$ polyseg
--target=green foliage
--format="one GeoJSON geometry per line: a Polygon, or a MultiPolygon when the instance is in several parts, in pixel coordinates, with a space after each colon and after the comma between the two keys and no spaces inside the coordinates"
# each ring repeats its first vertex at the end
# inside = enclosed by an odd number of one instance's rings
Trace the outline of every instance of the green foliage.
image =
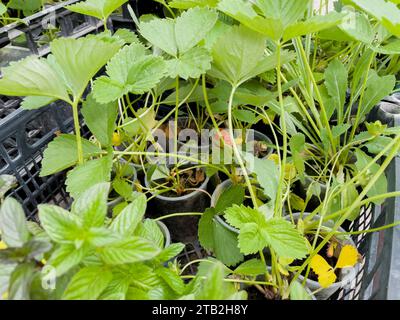
{"type": "Polygon", "coordinates": [[[243,260],[244,256],[239,252],[237,234],[226,228],[214,219],[216,212],[214,209],[207,209],[205,213],[202,216],[199,222],[199,229],[198,234],[201,245],[205,248],[212,251],[218,259],[228,266],[234,265],[243,260]]]}
{"type": "Polygon", "coordinates": [[[381,22],[383,26],[387,28],[390,32],[397,36],[400,36],[400,9],[393,3],[387,1],[381,0],[369,0],[365,1],[359,0],[349,0],[354,4],[369,14],[373,16],[379,21],[381,22]]]}
{"type": "MultiPolygon", "coordinates": [[[[275,68],[277,64],[277,55],[264,56],[266,38],[262,35],[247,28],[242,26],[232,26],[230,30],[220,37],[215,43],[212,49],[212,53],[213,61],[212,68],[209,72],[210,75],[219,79],[227,81],[233,86],[237,86],[260,74],[275,68]],[[248,59],[251,55],[252,59],[248,59]]],[[[281,56],[283,65],[293,59],[293,55],[286,53],[281,56]]]]}
{"type": "Polygon", "coordinates": [[[68,10],[87,15],[95,17],[101,20],[106,21],[111,14],[129,0],[87,0],[74,4],[70,5],[66,7],[68,10]]]}
{"type": "Polygon", "coordinates": [[[95,81],[93,91],[93,96],[99,103],[106,104],[114,101],[129,93],[142,94],[149,91],[157,85],[166,72],[165,61],[160,57],[152,56],[146,53],[146,48],[140,44],[134,43],[125,47],[113,57],[106,67],[107,76],[100,77],[95,81]]]}
{"type": "Polygon", "coordinates": [[[233,226],[240,229],[239,240],[239,246],[242,253],[249,254],[256,253],[266,247],[270,247],[279,257],[297,259],[304,258],[308,252],[305,240],[293,224],[281,218],[272,218],[267,220],[263,214],[258,210],[243,206],[234,205],[233,207],[227,209],[225,215],[226,220],[233,226]]]}
{"type": "Polygon", "coordinates": [[[218,7],[221,11],[237,20],[247,27],[262,34],[276,41],[282,40],[285,42],[293,38],[317,32],[339,24],[343,21],[344,15],[334,12],[324,16],[314,16],[304,21],[298,21],[304,18],[305,12],[310,2],[309,0],[301,0],[297,1],[285,0],[280,0],[276,1],[268,0],[257,1],[255,5],[249,2],[242,0],[223,0],[219,2],[218,7]],[[257,14],[258,10],[262,12],[262,15],[257,14]]]}
{"type": "MultiPolygon", "coordinates": [[[[78,158],[76,140],[74,135],[69,135],[63,134],[53,140],[48,146],[44,153],[42,164],[41,176],[45,176],[50,175],[68,168],[78,163],[78,158]]],[[[100,153],[101,151],[98,147],[87,140],[82,139],[84,156],[86,158],[100,153]]]]}
{"type": "Polygon", "coordinates": [[[169,54],[173,58],[167,61],[168,69],[168,76],[173,77],[179,76],[184,79],[193,78],[197,78],[206,72],[210,68],[211,58],[208,51],[201,47],[197,46],[206,36],[216,23],[218,17],[216,12],[208,8],[195,7],[184,12],[174,20],[168,19],[160,19],[156,18],[140,24],[140,32],[142,36],[152,44],[169,54]]]}
{"type": "Polygon", "coordinates": [[[112,144],[112,136],[115,130],[116,125],[117,113],[117,104],[115,103],[101,104],[96,102],[92,95],[89,95],[83,104],[81,112],[82,112],[85,122],[91,132],[101,144],[102,146],[107,147],[112,144]]]}

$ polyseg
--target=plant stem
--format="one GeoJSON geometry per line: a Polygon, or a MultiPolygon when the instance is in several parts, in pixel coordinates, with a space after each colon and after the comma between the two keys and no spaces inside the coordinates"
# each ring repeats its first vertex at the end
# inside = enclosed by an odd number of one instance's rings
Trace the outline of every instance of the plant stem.
{"type": "Polygon", "coordinates": [[[83,150],[81,136],[80,127],[79,114],[78,107],[79,99],[75,99],[73,103],[72,104],[73,115],[74,123],[76,138],[77,147],[78,161],[79,164],[83,164],[84,160],[83,155],[83,150]]]}
{"type": "Polygon", "coordinates": [[[228,127],[229,131],[230,139],[232,143],[232,147],[236,158],[242,171],[242,173],[245,179],[253,204],[254,208],[258,209],[257,199],[251,184],[247,171],[247,169],[244,164],[240,153],[237,146],[236,142],[234,138],[232,119],[232,112],[233,102],[234,96],[238,86],[233,86],[230,95],[228,107],[228,127]]]}
{"type": "Polygon", "coordinates": [[[197,212],[191,212],[187,213],[176,213],[167,215],[154,219],[154,221],[159,221],[170,218],[184,216],[199,216],[203,215],[203,213],[197,212]]]}
{"type": "Polygon", "coordinates": [[[179,107],[179,77],[176,77],[176,102],[175,109],[174,128],[174,152],[177,153],[178,153],[178,125],[179,107]]]}
{"type": "Polygon", "coordinates": [[[287,141],[288,137],[287,136],[287,131],[285,111],[283,102],[283,98],[281,78],[281,43],[279,42],[277,46],[277,80],[279,100],[281,116],[282,136],[283,141],[282,148],[282,157],[280,153],[279,154],[280,174],[279,178],[279,182],[277,191],[277,195],[275,201],[275,213],[277,213],[278,217],[282,216],[283,201],[281,196],[282,194],[282,188],[285,182],[285,169],[287,158],[287,146],[288,148],[287,141]]]}

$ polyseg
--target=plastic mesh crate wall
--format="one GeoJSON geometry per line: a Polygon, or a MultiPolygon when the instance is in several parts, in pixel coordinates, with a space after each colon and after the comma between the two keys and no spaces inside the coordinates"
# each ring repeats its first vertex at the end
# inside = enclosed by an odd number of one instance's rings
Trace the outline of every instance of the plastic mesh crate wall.
{"type": "Polygon", "coordinates": [[[73,129],[72,113],[70,107],[60,102],[58,102],[39,110],[29,111],[20,109],[14,112],[0,121],[0,174],[10,174],[15,176],[18,181],[18,187],[12,191],[10,195],[17,198],[22,204],[29,219],[35,214],[38,204],[50,202],[62,205],[65,200],[65,192],[63,192],[63,186],[65,178],[63,173],[56,174],[48,177],[39,177],[40,169],[40,162],[42,158],[44,149],[47,145],[55,136],[57,131],[64,132],[71,132],[73,129]]]}

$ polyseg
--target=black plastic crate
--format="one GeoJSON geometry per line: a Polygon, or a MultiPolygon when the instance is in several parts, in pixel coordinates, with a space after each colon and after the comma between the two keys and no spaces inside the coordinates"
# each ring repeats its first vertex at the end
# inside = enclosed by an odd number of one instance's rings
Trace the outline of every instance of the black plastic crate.
{"type": "Polygon", "coordinates": [[[73,37],[77,38],[96,31],[102,28],[102,22],[92,17],[87,16],[72,12],[64,7],[77,2],[81,0],[69,0],[49,7],[42,11],[33,15],[23,19],[24,23],[16,22],[0,28],[0,68],[10,63],[9,62],[18,60],[31,54],[43,56],[49,53],[49,47],[48,43],[51,39],[49,25],[51,25],[57,35],[65,37],[73,37]]]}
{"type": "Polygon", "coordinates": [[[10,174],[16,176],[18,183],[18,187],[12,191],[10,195],[18,199],[22,203],[29,219],[36,211],[37,205],[41,203],[51,202],[62,204],[61,199],[58,199],[57,193],[63,194],[64,174],[60,173],[49,177],[39,177],[40,169],[40,164],[44,150],[49,142],[53,139],[58,131],[66,133],[73,131],[73,123],[71,107],[59,101],[39,110],[29,111],[18,109],[0,121],[0,174],[10,174]]]}
{"type": "MultiPolygon", "coordinates": [[[[360,294],[361,299],[380,300],[396,300],[400,299],[400,227],[383,230],[375,233],[370,233],[366,235],[365,248],[366,255],[363,281],[360,294]]],[[[388,225],[400,220],[400,197],[387,199],[382,206],[375,206],[371,216],[371,228],[378,228],[382,226],[388,225]]],[[[373,112],[374,118],[382,121],[391,126],[400,126],[400,94],[395,94],[377,106],[373,112]]],[[[388,187],[389,192],[400,191],[400,159],[398,155],[393,160],[387,169],[388,187]]]]}

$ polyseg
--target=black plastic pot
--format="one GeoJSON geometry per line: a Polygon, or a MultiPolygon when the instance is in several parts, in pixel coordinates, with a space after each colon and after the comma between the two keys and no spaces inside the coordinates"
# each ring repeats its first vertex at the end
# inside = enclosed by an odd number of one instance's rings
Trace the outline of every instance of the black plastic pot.
{"type": "MultiPolygon", "coordinates": [[[[204,181],[198,189],[203,190],[201,191],[194,191],[186,195],[179,197],[169,197],[152,193],[153,198],[148,202],[147,215],[152,218],[168,215],[168,214],[179,213],[204,212],[209,206],[210,202],[208,195],[202,191],[206,191],[209,180],[207,176],[204,181]]],[[[185,243],[192,242],[197,238],[197,229],[199,217],[197,216],[182,216],[165,219],[164,221],[171,233],[172,240],[185,243]]],[[[147,188],[150,188],[151,182],[146,178],[145,182],[147,188]]]]}

